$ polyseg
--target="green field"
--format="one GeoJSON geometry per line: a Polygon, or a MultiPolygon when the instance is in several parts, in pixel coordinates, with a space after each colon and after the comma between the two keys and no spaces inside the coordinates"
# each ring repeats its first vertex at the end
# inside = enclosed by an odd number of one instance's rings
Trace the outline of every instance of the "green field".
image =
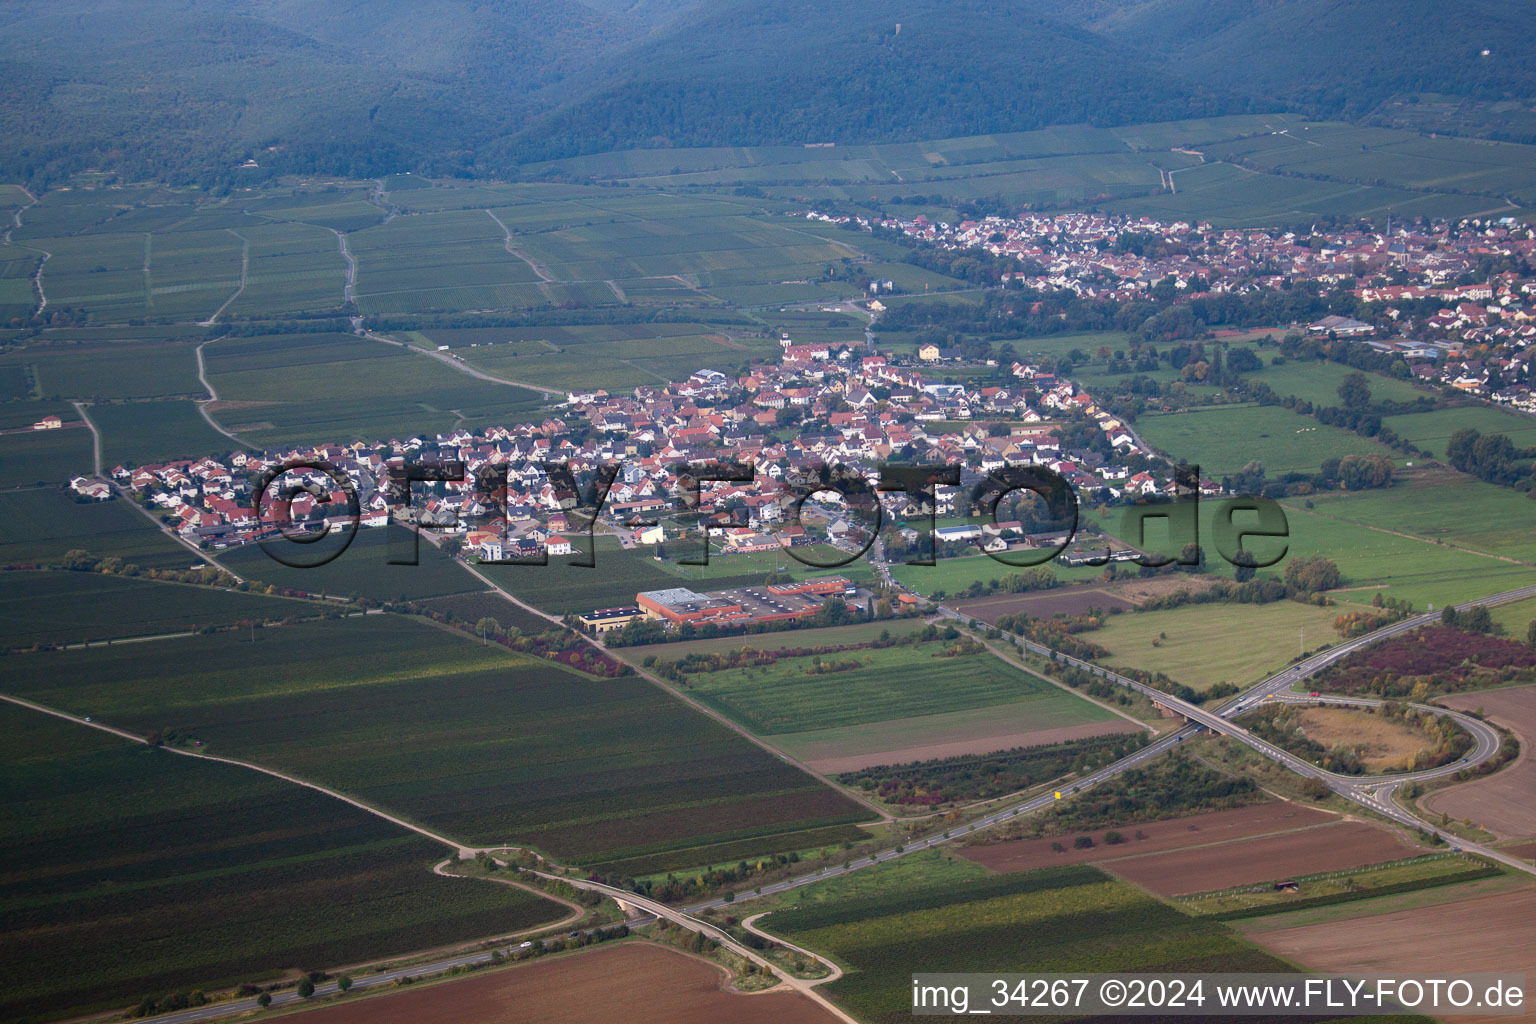
{"type": "MultiPolygon", "coordinates": [[[[1337,390],[1344,378],[1355,371],[1342,364],[1325,360],[1291,360],[1279,366],[1270,365],[1269,359],[1275,350],[1255,349],[1265,364],[1262,369],[1247,376],[1249,380],[1266,384],[1281,397],[1291,395],[1320,407],[1337,407],[1343,405],[1337,390]]],[[[1411,402],[1428,392],[1419,390],[1407,381],[1369,372],[1366,376],[1372,401],[1411,402]]]]}
{"type": "Polygon", "coordinates": [[[1401,474],[1396,485],[1390,489],[1349,493],[1339,492],[1311,495],[1316,515],[1345,519],[1372,527],[1403,532],[1430,542],[1459,546],[1490,555],[1536,563],[1536,503],[1518,491],[1485,483],[1458,473],[1435,470],[1415,470],[1401,474]]]}
{"type": "Polygon", "coordinates": [[[28,646],[35,643],[59,644],[187,631],[209,626],[236,624],[246,620],[273,621],[286,617],[316,615],[322,610],[316,605],[206,587],[82,572],[12,572],[0,574],[0,648],[28,646]]]}
{"type": "Polygon", "coordinates": [[[1136,429],[1149,444],[1172,457],[1199,466],[1203,475],[1216,479],[1240,471],[1248,462],[1259,461],[1271,478],[1292,471],[1315,472],[1325,459],[1354,455],[1381,454],[1396,461],[1397,454],[1377,442],[1277,406],[1240,405],[1205,408],[1170,414],[1148,415],[1137,420],[1136,429]]]}
{"type": "Polygon", "coordinates": [[[587,864],[653,854],[675,853],[671,866],[689,866],[694,845],[758,839],[758,853],[799,848],[795,832],[867,818],[863,808],[635,676],[603,681],[397,616],[370,616],[257,631],[255,642],[239,633],[14,657],[6,668],[10,692],[142,732],[165,728],[202,741],[211,753],[247,759],[338,788],[467,842],[530,844],[564,860],[587,864]]]}
{"type": "Polygon", "coordinates": [[[1267,605],[1235,604],[1195,604],[1167,610],[1130,613],[1106,617],[1104,627],[1080,636],[1111,651],[1100,661],[1108,666],[1164,673],[1176,681],[1201,691],[1221,681],[1247,685],[1285,666],[1302,651],[1338,642],[1339,636],[1331,625],[1344,609],[1319,607],[1281,600],[1267,605]],[[1242,636],[1242,644],[1233,644],[1232,637],[1242,636]]]}
{"type": "Polygon", "coordinates": [[[449,431],[460,424],[471,428],[543,418],[543,397],[526,389],[474,379],[408,347],[399,347],[344,334],[321,333],[226,339],[204,349],[209,379],[221,400],[210,409],[226,429],[258,444],[374,442],[449,431]]]}
{"type": "Polygon", "coordinates": [[[945,657],[946,641],[933,641],[920,644],[865,649],[828,655],[782,658],[770,666],[689,674],[689,693],[761,735],[795,733],[1028,701],[1040,703],[1047,718],[1058,702],[1070,708],[1071,724],[1108,716],[1098,707],[1059,690],[1035,676],[1011,666],[988,652],[945,657]],[[858,668],[820,674],[810,672],[813,656],[829,664],[858,661],[858,668]]]}
{"type": "Polygon", "coordinates": [[[0,515],[6,527],[0,538],[0,564],[33,564],[58,560],[70,550],[82,550],[99,557],[115,556],[144,568],[185,568],[198,560],[192,553],[163,534],[122,499],[101,503],[76,503],[55,488],[0,492],[0,515]]]}
{"type": "Polygon", "coordinates": [[[0,957],[8,966],[0,1013],[7,1020],[113,1009],[173,991],[273,978],[285,970],[331,968],[524,929],[561,918],[566,908],[510,887],[436,877],[428,868],[448,852],[437,844],[318,793],[239,768],[160,752],[11,705],[0,705],[0,724],[7,739],[0,761],[0,781],[7,796],[0,813],[0,902],[7,910],[0,957]]]}
{"type": "Polygon", "coordinates": [[[1290,966],[1246,943],[1220,924],[1191,917],[1087,865],[992,876],[979,866],[944,854],[923,852],[847,877],[811,885],[789,898],[799,905],[771,912],[758,926],[804,947],[831,955],[847,973],[821,990],[859,1019],[880,1024],[911,1019],[913,972],[1245,971],[1287,973],[1290,966]]]}
{"type": "Polygon", "coordinates": [[[1459,408],[1438,410],[1383,418],[1383,422],[1406,440],[1435,453],[1436,457],[1444,458],[1447,443],[1451,435],[1462,428],[1473,428],[1485,434],[1507,434],[1518,448],[1536,446],[1536,420],[1521,414],[1485,405],[1473,405],[1459,408]]]}

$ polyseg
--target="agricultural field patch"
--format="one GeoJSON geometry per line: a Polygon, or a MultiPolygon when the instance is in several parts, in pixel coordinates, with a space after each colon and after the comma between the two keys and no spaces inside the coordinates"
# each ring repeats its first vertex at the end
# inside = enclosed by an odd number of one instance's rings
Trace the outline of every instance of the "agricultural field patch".
{"type": "Polygon", "coordinates": [[[465,623],[474,624],[487,617],[495,619],[500,627],[517,629],[527,633],[536,633],[555,628],[553,623],[512,603],[493,591],[485,591],[458,594],[442,597],[430,598],[420,602],[428,610],[449,615],[465,623]]]}
{"type": "MultiPolygon", "coordinates": [[[[1536,567],[1506,555],[1483,554],[1495,544],[1520,545],[1504,551],[1532,546],[1528,536],[1499,531],[1497,536],[1476,532],[1462,534],[1452,526],[1452,536],[1474,542],[1478,547],[1466,551],[1414,533],[1414,529],[1434,531],[1431,518],[1419,510],[1437,505],[1443,509],[1446,493],[1414,492],[1424,502],[1420,506],[1409,493],[1394,501],[1395,488],[1389,491],[1314,496],[1314,510],[1305,508],[1305,500],[1285,499],[1283,503],[1289,527],[1288,558],[1321,555],[1336,562],[1343,578],[1341,589],[1334,592],[1336,598],[1366,602],[1379,590],[1385,597],[1395,597],[1423,610],[1432,604],[1437,608],[1536,583],[1536,567]]],[[[1470,493],[1489,500],[1488,507],[1496,513],[1512,498],[1525,501],[1513,492],[1487,494],[1474,488],[1470,493]]]]}
{"type": "Polygon", "coordinates": [[[595,948],[573,957],[550,959],[462,979],[444,987],[401,992],[365,1002],[330,1005],[310,1012],[314,1024],[544,1024],[607,1024],[614,1019],[614,1007],[623,1006],[623,1019],[640,1024],[830,1024],[837,1019],[804,995],[787,990],[748,995],[722,990],[722,973],[716,966],[663,946],[635,941],[595,948]]]}
{"type": "Polygon", "coordinates": [[[1489,777],[1437,791],[1424,799],[1423,806],[1436,813],[1446,813],[1457,819],[1469,818],[1476,824],[1504,838],[1518,837],[1527,838],[1536,837],[1536,810],[1530,798],[1536,787],[1536,758],[1530,750],[1536,740],[1536,686],[1529,685],[1478,693],[1460,694],[1438,702],[1460,710],[1482,710],[1491,721],[1514,730],[1523,743],[1521,757],[1513,764],[1489,777]]]}
{"type": "Polygon", "coordinates": [[[55,487],[0,492],[0,518],[7,526],[0,540],[0,565],[27,565],[56,561],[72,550],[82,550],[99,557],[115,556],[144,568],[185,568],[198,561],[190,551],[170,539],[121,499],[102,503],[76,503],[55,487]]]}
{"type": "MultiPolygon", "coordinates": [[[[1430,542],[1441,542],[1498,557],[1529,563],[1536,561],[1536,506],[1522,493],[1480,481],[1455,471],[1417,467],[1399,473],[1392,488],[1370,491],[1318,493],[1311,496],[1313,516],[1341,519],[1382,530],[1399,531],[1430,542]]],[[[1421,562],[1430,556],[1422,552],[1413,561],[1421,562]]],[[[1286,503],[1292,508],[1298,503],[1291,500],[1286,503]]],[[[1489,591],[1507,589],[1493,586],[1489,591]]]]}
{"type": "MultiPolygon", "coordinates": [[[[417,600],[481,589],[482,585],[428,541],[420,542],[417,565],[389,565],[389,558],[409,555],[413,537],[405,527],[394,525],[381,528],[360,528],[350,546],[332,561],[314,568],[291,567],[278,562],[256,544],[233,548],[216,556],[242,577],[283,588],[315,594],[365,597],[376,601],[417,600]]],[[[270,546],[286,557],[294,557],[291,545],[278,541],[270,546]]],[[[329,538],[302,551],[303,558],[323,553],[314,549],[332,544],[329,538]]]]}
{"type": "Polygon", "coordinates": [[[122,464],[133,466],[228,452],[243,447],[210,426],[200,413],[196,404],[189,399],[92,405],[88,409],[88,414],[101,433],[101,452],[104,470],[122,464]]]}
{"type": "Polygon", "coordinates": [[[506,933],[561,918],[566,908],[512,887],[470,884],[432,875],[430,865],[446,854],[441,846],[328,797],[241,768],[178,756],[6,704],[0,716],[7,740],[0,764],[7,799],[0,811],[0,864],[8,925],[0,941],[0,955],[9,966],[0,1011],[7,1018],[112,1009],[178,989],[223,987],[288,971],[328,968],[506,933]]]}
{"type": "Polygon", "coordinates": [[[759,853],[798,848],[794,832],[868,818],[864,808],[639,678],[595,679],[542,659],[516,655],[398,616],[368,616],[257,631],[255,642],[234,632],[176,640],[179,661],[170,665],[154,643],[20,656],[8,671],[11,692],[144,733],[161,728],[204,743],[204,749],[269,765],[347,792],[468,842],[529,844],[564,861],[586,864],[675,851],[674,866],[688,866],[692,845],[760,839],[759,853]]]}
{"type": "Polygon", "coordinates": [[[1110,868],[1115,874],[1164,896],[1173,896],[1286,879],[1310,873],[1345,870],[1412,857],[1425,852],[1405,842],[1395,833],[1364,822],[1342,820],[1296,831],[1254,838],[1238,839],[1220,845],[1179,850],[1114,861],[1110,868]]]}
{"type": "Polygon", "coordinates": [[[80,425],[53,430],[0,434],[0,479],[8,486],[64,483],[76,476],[90,474],[93,466],[93,445],[91,432],[80,425]]]}
{"type": "Polygon", "coordinates": [[[1484,434],[1497,433],[1508,435],[1517,447],[1529,447],[1536,443],[1536,424],[1527,416],[1485,405],[1472,405],[1464,407],[1386,417],[1382,421],[1406,440],[1435,453],[1436,457],[1444,458],[1448,440],[1456,431],[1465,428],[1473,428],[1484,434]]]}
{"type": "Polygon", "coordinates": [[[1083,586],[1074,586],[1036,593],[1004,594],[955,602],[954,607],[964,615],[992,624],[1005,615],[1025,614],[1037,618],[1050,618],[1059,614],[1070,616],[1085,614],[1095,609],[1106,611],[1117,608],[1123,611],[1136,607],[1131,601],[1108,589],[1083,586]]]}
{"type": "MultiPolygon", "coordinates": [[[[1455,960],[1457,971],[1520,972],[1529,976],[1536,966],[1536,887],[1526,884],[1521,887],[1477,894],[1460,900],[1448,899],[1457,890],[1472,890],[1472,886],[1457,886],[1440,892],[1448,898],[1433,905],[1372,914],[1369,901],[1344,905],[1325,921],[1292,927],[1274,927],[1286,918],[1269,919],[1264,929],[1251,932],[1253,938],[1274,953],[1318,971],[1333,972],[1424,974],[1444,969],[1447,954],[1445,936],[1456,935],[1455,960]]],[[[1491,1024],[1509,1017],[1468,1016],[1461,1020],[1491,1024]]]]}
{"type": "Polygon", "coordinates": [[[1262,605],[1215,603],[1185,605],[1177,608],[1107,616],[1100,629],[1081,634],[1082,638],[1107,649],[1110,653],[1099,660],[1109,666],[1164,673],[1175,681],[1201,691],[1223,682],[1241,684],[1255,682],[1289,663],[1299,652],[1339,641],[1332,624],[1341,611],[1288,601],[1280,601],[1262,605]],[[1244,636],[1245,642],[1237,648],[1230,642],[1233,636],[1244,636]]]}
{"type": "Polygon", "coordinates": [[[1349,869],[1290,875],[1285,886],[1263,882],[1178,898],[1179,907],[1197,914],[1228,920],[1289,913],[1308,907],[1324,907],[1361,900],[1376,900],[1405,893],[1413,893],[1501,875],[1502,869],[1479,857],[1452,851],[1444,851],[1349,869]]]}
{"type": "MultiPolygon", "coordinates": [[[[1249,375],[1250,380],[1266,384],[1279,396],[1293,395],[1316,406],[1337,407],[1343,405],[1337,390],[1344,378],[1354,371],[1351,367],[1327,360],[1291,360],[1279,366],[1271,365],[1268,357],[1276,350],[1256,348],[1256,352],[1266,364],[1261,369],[1249,375]]],[[[1429,392],[1420,390],[1407,381],[1376,373],[1366,373],[1372,401],[1412,402],[1429,392]]]]}
{"type": "Polygon", "coordinates": [[[809,729],[826,729],[1025,701],[1040,701],[1043,709],[1057,702],[1059,693],[1081,716],[1069,721],[1050,721],[1051,727],[1103,718],[1106,713],[983,650],[969,651],[942,640],[829,654],[779,658],[772,663],[714,671],[695,671],[685,668],[689,693],[763,736],[805,732],[809,729]]]}
{"type": "MultiPolygon", "coordinates": [[[[860,774],[863,770],[944,759],[959,759],[1045,744],[1066,744],[1100,736],[1141,732],[1140,727],[1070,693],[1059,691],[1033,699],[981,707],[776,735],[773,744],[821,772],[860,774]]],[[[1036,781],[1042,776],[1028,773],[1036,781]]]]}
{"type": "MultiPolygon", "coordinates": [[[[489,578],[522,600],[554,614],[580,613],[596,609],[633,605],[637,592],[679,586],[679,579],[662,564],[652,559],[649,548],[621,549],[617,537],[601,535],[595,537],[594,568],[569,565],[571,557],[552,557],[546,566],[508,566],[484,565],[479,568],[489,578]]],[[[709,581],[709,590],[761,584],[763,577],[762,571],[750,575],[718,577],[709,581]]]]}
{"type": "Polygon", "coordinates": [[[1040,730],[1015,737],[1001,737],[891,752],[890,763],[856,765],[850,768],[812,764],[818,771],[841,772],[843,782],[866,792],[886,805],[912,808],[925,806],[937,808],[1019,792],[1071,773],[1113,762],[1127,755],[1143,742],[1142,730],[1130,722],[1088,724],[1056,730],[1040,730]],[[1006,748],[1000,744],[1016,740],[1020,745],[1006,748]],[[918,755],[911,761],[898,760],[914,753],[918,755]]]}
{"type": "Polygon", "coordinates": [[[327,312],[341,308],[347,268],[336,233],[318,225],[294,223],[272,224],[242,225],[237,232],[245,246],[244,255],[247,262],[243,287],[230,303],[224,315],[228,317],[267,316],[286,313],[327,312]]]}
{"type": "Polygon", "coordinates": [[[848,972],[822,990],[860,1020],[894,1024],[911,1018],[911,974],[918,970],[940,972],[1060,972],[1106,970],[1287,971],[1285,964],[1252,947],[1219,924],[1190,917],[1086,864],[991,877],[978,865],[925,853],[797,891],[798,906],[777,910],[759,922],[758,926],[806,947],[830,953],[848,972]]]}
{"type": "Polygon", "coordinates": [[[13,648],[41,644],[60,644],[194,630],[203,627],[317,614],[322,610],[313,605],[211,588],[82,572],[9,572],[0,574],[0,647],[13,648]]]}
{"type": "Polygon", "coordinates": [[[1396,215],[1454,218],[1510,209],[1502,200],[1329,181],[1320,181],[1252,171],[1227,163],[1214,161],[1178,170],[1176,181],[1177,192],[1158,195],[1135,195],[1103,204],[1107,211],[1145,215],[1168,221],[1194,217],[1222,227],[1287,224],[1322,215],[1385,216],[1389,209],[1396,215]]]}
{"type": "Polygon", "coordinates": [[[32,376],[37,394],[48,397],[93,400],[133,399],[184,396],[206,397],[206,393],[197,377],[194,345],[189,342],[146,342],[101,344],[48,342],[15,349],[0,357],[0,366],[24,367],[32,376]]]}
{"type": "Polygon", "coordinates": [[[1173,457],[1199,466],[1203,475],[1216,479],[1239,472],[1251,460],[1262,463],[1270,477],[1289,472],[1316,472],[1325,459],[1354,455],[1380,454],[1396,461],[1396,453],[1372,440],[1278,406],[1236,405],[1198,409],[1179,413],[1147,415],[1137,421],[1137,430],[1148,443],[1173,457]]]}
{"type": "Polygon", "coordinates": [[[1108,842],[1098,830],[1090,836],[1095,844],[1082,847],[1074,845],[1070,838],[1009,839],[968,846],[960,851],[962,856],[995,872],[1016,872],[1063,864],[1096,863],[1297,830],[1335,822],[1337,817],[1324,811],[1284,802],[1268,802],[1243,807],[1154,821],[1116,830],[1122,841],[1108,842]]]}
{"type": "Polygon", "coordinates": [[[506,249],[504,228],[485,210],[459,210],[406,216],[352,233],[348,243],[359,265],[354,290],[359,308],[366,313],[380,314],[523,307],[548,304],[550,299],[537,287],[538,276],[529,264],[506,249]]]}
{"type": "Polygon", "coordinates": [[[473,427],[515,423],[542,414],[543,396],[522,388],[475,379],[413,350],[340,333],[227,339],[204,349],[208,375],[221,400],[209,409],[226,428],[262,445],[404,439],[419,433],[447,432],[458,425],[473,427]]]}
{"type": "Polygon", "coordinates": [[[779,650],[790,648],[856,646],[864,645],[883,637],[898,637],[919,631],[922,627],[920,623],[897,620],[870,622],[823,628],[801,629],[628,647],[616,651],[628,661],[639,662],[651,655],[663,660],[675,660],[691,654],[718,654],[746,648],[756,650],[779,650]]]}

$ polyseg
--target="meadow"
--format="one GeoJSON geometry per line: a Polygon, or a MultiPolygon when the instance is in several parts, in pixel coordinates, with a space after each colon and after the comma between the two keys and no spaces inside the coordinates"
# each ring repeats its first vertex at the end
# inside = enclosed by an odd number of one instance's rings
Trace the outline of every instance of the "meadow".
{"type": "Polygon", "coordinates": [[[1527,448],[1536,445],[1536,421],[1521,414],[1485,405],[1470,405],[1463,407],[1386,417],[1382,421],[1406,440],[1431,451],[1439,458],[1445,458],[1446,445],[1451,435],[1462,428],[1473,428],[1484,434],[1506,434],[1517,447],[1527,448]]]}
{"type": "Polygon", "coordinates": [[[0,726],[7,738],[0,773],[7,799],[0,811],[0,902],[7,910],[0,955],[8,966],[0,1013],[6,1019],[53,1017],[132,1005],[142,997],[274,978],[285,971],[330,968],[529,928],[563,917],[566,908],[518,889],[437,877],[428,868],[447,851],[432,842],[323,795],[240,768],[177,756],[13,706],[0,704],[0,726]]]}
{"type": "Polygon", "coordinates": [[[542,660],[487,647],[418,621],[388,615],[295,625],[257,632],[255,641],[236,633],[18,657],[8,671],[10,692],[144,733],[163,728],[202,742],[208,752],[254,761],[329,785],[468,843],[531,845],[564,861],[588,864],[671,852],[670,868],[695,864],[690,847],[757,839],[757,853],[799,849],[796,832],[863,820],[868,811],[638,677],[598,680],[542,660]]]}
{"type": "Polygon", "coordinates": [[[178,632],[254,620],[279,620],[288,616],[317,615],[323,610],[315,605],[251,594],[176,583],[81,572],[9,572],[0,574],[0,648],[24,647],[35,643],[62,644],[178,632]]]}
{"type": "Polygon", "coordinates": [[[1488,523],[1469,523],[1472,532],[1436,535],[1448,520],[1433,518],[1434,506],[1460,509],[1457,514],[1465,517],[1465,497],[1458,498],[1453,491],[1427,491],[1421,496],[1410,493],[1401,496],[1416,501],[1393,500],[1391,492],[1369,492],[1313,499],[1313,511],[1294,499],[1284,501],[1291,536],[1290,551],[1293,556],[1320,554],[1335,560],[1344,578],[1344,587],[1356,590],[1358,600],[1367,601],[1374,591],[1408,601],[1421,610],[1525,586],[1536,580],[1536,568],[1525,561],[1511,561],[1512,556],[1530,557],[1531,542],[1520,525],[1530,521],[1525,500],[1511,490],[1489,495],[1488,523]],[[1497,518],[1507,504],[1517,503],[1515,520],[1497,518]],[[1465,540],[1473,550],[1463,550],[1451,545],[1465,540]],[[1429,531],[1431,536],[1414,535],[1414,526],[1429,531]]]}
{"type": "Polygon", "coordinates": [[[1197,409],[1169,414],[1150,414],[1139,418],[1135,428],[1148,444],[1176,459],[1199,466],[1203,475],[1216,479],[1239,471],[1251,461],[1261,462],[1271,477],[1294,471],[1314,473],[1325,459],[1354,455],[1381,454],[1397,462],[1398,454],[1377,442],[1278,406],[1233,405],[1197,409]]]}
{"type": "MultiPolygon", "coordinates": [[[[1348,366],[1327,360],[1290,360],[1278,366],[1270,364],[1269,358],[1275,350],[1258,348],[1256,352],[1265,362],[1259,371],[1246,375],[1248,379],[1266,384],[1281,396],[1293,395],[1316,406],[1338,407],[1343,404],[1337,391],[1344,378],[1355,371],[1348,366]]],[[[1375,401],[1410,402],[1429,392],[1418,389],[1407,381],[1376,373],[1366,373],[1371,399],[1375,401]]]]}
{"type": "Polygon", "coordinates": [[[1106,617],[1104,627],[1080,636],[1109,650],[1110,654],[1098,660],[1109,666],[1164,673],[1174,680],[1201,691],[1223,681],[1241,685],[1257,681],[1287,664],[1303,650],[1313,650],[1340,640],[1332,622],[1343,611],[1286,601],[1262,605],[1240,604],[1195,604],[1173,609],[1130,613],[1106,617]],[[1235,636],[1244,638],[1240,646],[1232,643],[1235,636]]]}
{"type": "Polygon", "coordinates": [[[848,877],[810,885],[789,898],[798,904],[771,912],[758,926],[795,943],[831,955],[847,973],[821,990],[860,1020],[882,1023],[910,1020],[912,972],[1248,971],[1286,973],[1289,966],[1243,941],[1221,925],[1189,916],[1086,864],[993,876],[978,865],[938,852],[923,852],[848,877]]]}
{"type": "Polygon", "coordinates": [[[1384,530],[1399,531],[1438,545],[1452,545],[1493,556],[1536,562],[1536,538],[1531,533],[1536,524],[1536,504],[1519,492],[1446,470],[1418,468],[1400,473],[1391,489],[1356,492],[1332,492],[1311,495],[1315,516],[1333,517],[1384,530]]]}

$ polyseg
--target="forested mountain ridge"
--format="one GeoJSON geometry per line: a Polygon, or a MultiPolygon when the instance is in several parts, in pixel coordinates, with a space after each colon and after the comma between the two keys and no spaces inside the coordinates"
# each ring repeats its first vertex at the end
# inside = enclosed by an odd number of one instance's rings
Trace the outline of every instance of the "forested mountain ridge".
{"type": "Polygon", "coordinates": [[[635,147],[917,140],[1085,122],[1105,125],[1283,109],[1354,118],[1393,97],[1420,91],[1526,103],[1536,96],[1536,58],[1525,43],[1536,28],[1536,8],[1469,0],[1450,17],[1430,0],[1238,0],[1215,6],[1188,0],[562,0],[14,0],[0,7],[0,66],[9,87],[0,101],[0,178],[47,186],[89,169],[124,177],[228,186],[287,172],[366,176],[409,170],[441,175],[507,174],[525,161],[635,147]]]}

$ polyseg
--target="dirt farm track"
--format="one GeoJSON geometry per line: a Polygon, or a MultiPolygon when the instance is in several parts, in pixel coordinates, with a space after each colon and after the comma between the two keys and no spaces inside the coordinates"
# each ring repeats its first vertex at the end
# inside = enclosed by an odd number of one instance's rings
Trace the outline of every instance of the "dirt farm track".
{"type": "Polygon", "coordinates": [[[724,972],[698,959],[648,943],[630,942],[529,964],[494,970],[473,978],[317,1009],[304,1018],[305,1024],[610,1024],[621,1020],[628,1024],[833,1024],[836,1019],[806,997],[790,991],[742,994],[723,991],[724,972]]]}

